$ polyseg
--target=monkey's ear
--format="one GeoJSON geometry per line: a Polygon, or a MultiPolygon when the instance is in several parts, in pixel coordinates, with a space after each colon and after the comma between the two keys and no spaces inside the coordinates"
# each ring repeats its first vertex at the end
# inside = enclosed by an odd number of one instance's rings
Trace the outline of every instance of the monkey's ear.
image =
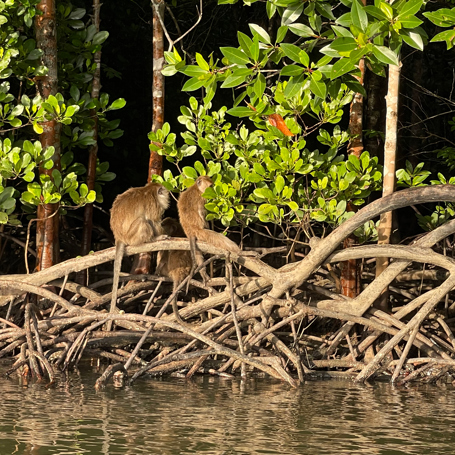
{"type": "Polygon", "coordinates": [[[169,192],[168,191],[164,186],[160,186],[158,189],[158,194],[161,195],[165,195],[169,192]]]}

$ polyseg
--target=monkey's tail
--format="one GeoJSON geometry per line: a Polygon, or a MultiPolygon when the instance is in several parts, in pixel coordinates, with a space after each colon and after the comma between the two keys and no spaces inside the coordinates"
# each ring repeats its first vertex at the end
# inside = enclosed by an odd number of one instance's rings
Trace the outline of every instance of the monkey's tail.
{"type": "MultiPolygon", "coordinates": [[[[125,245],[123,242],[119,242],[116,244],[116,248],[114,264],[113,278],[112,293],[110,309],[110,313],[114,313],[116,306],[118,294],[119,275],[121,270],[122,260],[124,255],[125,245]]],[[[106,325],[106,330],[110,331],[112,327],[112,320],[109,320],[106,325]]]]}
{"type": "Polygon", "coordinates": [[[241,250],[238,245],[223,235],[219,233],[210,230],[204,229],[197,232],[196,236],[197,240],[203,241],[212,245],[219,248],[227,250],[233,253],[240,254],[241,250]]]}

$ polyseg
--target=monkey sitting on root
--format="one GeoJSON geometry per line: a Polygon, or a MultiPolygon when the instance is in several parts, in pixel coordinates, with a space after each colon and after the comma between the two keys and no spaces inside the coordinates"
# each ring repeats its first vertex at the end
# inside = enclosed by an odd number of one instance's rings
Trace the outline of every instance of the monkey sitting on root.
{"type": "MultiPolygon", "coordinates": [[[[196,240],[205,242],[217,247],[239,255],[242,251],[235,243],[223,235],[208,229],[208,224],[206,220],[206,211],[205,207],[206,201],[202,195],[207,188],[213,185],[213,181],[207,176],[201,176],[196,179],[194,184],[186,190],[180,194],[177,205],[180,223],[184,231],[190,242],[190,248],[193,267],[190,273],[194,273],[195,268],[203,263],[203,257],[201,252],[196,250],[196,240]]],[[[206,282],[208,280],[208,276],[205,270],[201,270],[201,275],[206,282]]]]}
{"type": "MultiPolygon", "coordinates": [[[[116,307],[120,269],[125,249],[125,245],[138,245],[163,238],[163,230],[161,222],[164,211],[169,207],[169,192],[163,185],[156,183],[149,183],[143,187],[131,188],[117,196],[113,204],[111,211],[110,225],[115,239],[116,250],[114,264],[114,273],[110,313],[114,312],[116,307]]],[[[112,326],[112,320],[106,326],[107,330],[110,330],[112,326]]]]}

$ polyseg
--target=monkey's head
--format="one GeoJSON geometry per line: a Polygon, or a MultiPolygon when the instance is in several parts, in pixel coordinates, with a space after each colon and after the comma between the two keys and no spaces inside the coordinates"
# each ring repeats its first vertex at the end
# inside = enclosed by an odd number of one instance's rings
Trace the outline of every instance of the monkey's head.
{"type": "Polygon", "coordinates": [[[153,195],[155,195],[156,202],[158,203],[159,209],[162,214],[169,206],[170,202],[170,198],[169,191],[162,185],[158,183],[152,183],[147,184],[147,186],[153,195]]]}
{"type": "Polygon", "coordinates": [[[177,220],[173,218],[168,217],[164,219],[163,219],[161,224],[165,234],[169,235],[173,237],[185,237],[185,234],[180,224],[177,220]]]}
{"type": "Polygon", "coordinates": [[[210,177],[206,176],[201,176],[197,178],[196,183],[198,189],[201,194],[209,187],[213,185],[213,182],[210,177]]]}
{"type": "Polygon", "coordinates": [[[170,194],[168,190],[163,186],[159,184],[159,188],[157,190],[157,194],[158,202],[164,212],[169,206],[170,204],[170,194]]]}

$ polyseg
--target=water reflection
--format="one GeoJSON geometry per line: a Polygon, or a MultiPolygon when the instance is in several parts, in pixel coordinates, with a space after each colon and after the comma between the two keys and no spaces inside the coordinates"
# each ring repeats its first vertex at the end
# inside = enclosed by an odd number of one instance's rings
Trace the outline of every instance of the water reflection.
{"type": "Polygon", "coordinates": [[[98,375],[85,371],[79,376],[73,375],[68,382],[49,389],[40,384],[22,385],[19,379],[0,379],[0,393],[3,399],[0,411],[0,454],[107,454],[185,454],[198,453],[218,455],[243,454],[367,454],[371,455],[428,454],[452,454],[455,441],[451,429],[455,423],[455,396],[453,388],[422,386],[406,389],[395,389],[386,383],[363,386],[338,381],[310,382],[295,391],[285,385],[264,380],[249,381],[246,385],[217,378],[201,377],[189,382],[179,379],[153,380],[137,382],[133,388],[115,389],[111,386],[100,392],[94,392],[93,385],[98,375]]]}

